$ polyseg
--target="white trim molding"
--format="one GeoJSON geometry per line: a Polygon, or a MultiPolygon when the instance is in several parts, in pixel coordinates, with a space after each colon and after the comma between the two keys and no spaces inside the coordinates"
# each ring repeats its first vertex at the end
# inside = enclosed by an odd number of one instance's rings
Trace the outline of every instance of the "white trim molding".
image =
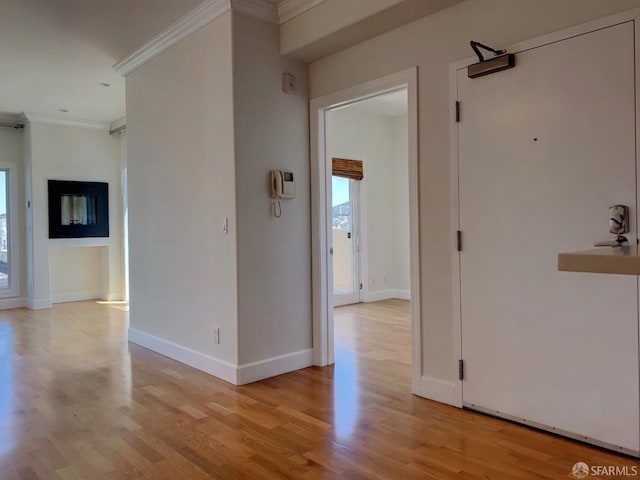
{"type": "Polygon", "coordinates": [[[108,131],[110,127],[110,123],[90,120],[67,117],[56,115],[28,112],[24,112],[22,118],[26,121],[33,123],[43,123],[89,129],[104,130],[108,131]]]}
{"type": "Polygon", "coordinates": [[[394,294],[392,298],[404,300],[410,300],[411,298],[411,291],[409,290],[396,289],[392,291],[394,294]]]}
{"type": "Polygon", "coordinates": [[[4,124],[8,124],[18,126],[22,125],[24,121],[24,116],[21,114],[16,114],[6,113],[0,112],[0,123],[4,124]]]}
{"type": "Polygon", "coordinates": [[[458,407],[462,406],[457,400],[456,383],[452,381],[447,381],[427,376],[423,376],[420,380],[419,385],[419,390],[413,392],[419,395],[435,401],[458,407]]]}
{"type": "Polygon", "coordinates": [[[102,292],[99,298],[105,301],[110,302],[121,302],[125,301],[125,296],[124,292],[102,292]]]}
{"type": "Polygon", "coordinates": [[[380,301],[390,299],[395,299],[410,300],[410,290],[392,289],[387,290],[371,291],[361,293],[361,301],[366,303],[380,301]]]}
{"type": "Polygon", "coordinates": [[[232,10],[245,14],[252,17],[272,23],[277,24],[279,23],[278,7],[267,0],[231,0],[231,6],[232,10]]]}
{"type": "Polygon", "coordinates": [[[52,304],[60,303],[64,303],[80,301],[104,299],[104,294],[101,292],[95,291],[93,292],[72,292],[56,294],[52,294],[51,299],[52,304]]]}
{"type": "Polygon", "coordinates": [[[228,12],[233,10],[270,23],[281,24],[313,8],[327,0],[286,0],[277,6],[268,0],[206,0],[169,27],[154,37],[141,47],[112,66],[120,75],[125,76],[177,43],[192,33],[228,12]]]}
{"type": "Polygon", "coordinates": [[[153,38],[139,49],[113,66],[118,73],[125,76],[200,28],[204,26],[231,10],[231,5],[230,0],[207,0],[191,11],[186,15],[153,38]]]}
{"type": "Polygon", "coordinates": [[[26,305],[29,309],[33,310],[50,309],[52,306],[52,302],[50,298],[42,299],[35,299],[29,298],[26,305]]]}
{"type": "Polygon", "coordinates": [[[111,134],[116,133],[118,133],[126,129],[126,117],[121,118],[114,121],[110,124],[109,130],[111,134]]]}
{"type": "Polygon", "coordinates": [[[16,297],[12,298],[4,298],[0,299],[0,310],[4,310],[18,308],[26,307],[28,303],[26,298],[22,297],[16,297]]]}
{"type": "Polygon", "coordinates": [[[128,341],[136,344],[200,370],[233,384],[237,384],[237,373],[235,365],[156,336],[150,334],[134,328],[129,328],[128,333],[128,341]]]}
{"type": "Polygon", "coordinates": [[[238,366],[145,332],[134,328],[128,328],[128,341],[141,346],[219,378],[235,385],[242,385],[312,366],[312,349],[307,349],[238,366]]]}
{"type": "Polygon", "coordinates": [[[238,367],[237,378],[237,385],[242,385],[309,367],[313,364],[313,349],[303,350],[271,358],[256,362],[245,364],[238,367]]]}
{"type": "Polygon", "coordinates": [[[327,0],[285,0],[278,4],[278,8],[279,22],[282,24],[302,14],[320,4],[325,2],[327,0]]]}

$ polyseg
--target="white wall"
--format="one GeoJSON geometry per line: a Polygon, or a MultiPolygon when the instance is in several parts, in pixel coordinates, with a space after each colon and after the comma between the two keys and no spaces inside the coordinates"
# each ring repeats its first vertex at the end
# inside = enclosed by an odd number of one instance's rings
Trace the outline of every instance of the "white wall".
{"type": "Polygon", "coordinates": [[[214,365],[237,364],[236,201],[235,194],[231,26],[231,14],[227,13],[193,33],[129,74],[126,79],[127,103],[127,156],[129,195],[130,323],[133,332],[141,332],[136,341],[155,340],[193,358],[211,357],[214,365]],[[223,217],[229,218],[229,235],[223,235],[219,227],[223,217]],[[220,344],[213,344],[214,327],[220,328],[220,344]]]}
{"type": "Polygon", "coordinates": [[[108,247],[75,247],[55,246],[50,248],[50,274],[51,280],[50,289],[52,302],[55,303],[93,299],[104,297],[104,292],[108,290],[109,254],[108,247]]]}
{"type": "Polygon", "coordinates": [[[394,184],[395,211],[394,218],[395,222],[394,227],[394,253],[396,257],[394,279],[395,288],[400,291],[410,292],[410,262],[409,219],[409,185],[408,168],[409,164],[408,141],[408,116],[393,117],[390,121],[391,135],[391,156],[395,171],[393,178],[394,184]]]}
{"type": "Polygon", "coordinates": [[[94,285],[83,286],[74,280],[75,274],[72,268],[51,270],[51,257],[57,266],[74,254],[68,250],[58,250],[53,247],[73,247],[102,246],[106,248],[107,261],[104,265],[99,261],[91,261],[91,267],[100,269],[94,272],[95,278],[101,278],[101,298],[120,299],[123,294],[123,279],[121,236],[119,153],[117,139],[109,135],[108,131],[35,122],[28,122],[28,174],[26,178],[27,189],[30,193],[26,199],[31,201],[31,208],[27,215],[27,237],[33,237],[27,240],[27,254],[30,267],[27,273],[30,308],[48,308],[53,303],[51,285],[76,285],[77,299],[95,297],[94,285]],[[48,179],[109,182],[109,238],[48,239],[48,179]],[[65,258],[56,258],[62,251],[65,258]]]}
{"type": "Polygon", "coordinates": [[[282,58],[279,52],[278,26],[236,13],[226,13],[127,75],[127,147],[131,324],[130,339],[233,382],[243,383],[310,365],[312,344],[309,197],[307,68],[304,64],[282,58]],[[283,202],[283,218],[272,218],[269,178],[270,169],[291,169],[296,176],[297,198],[283,202]],[[293,73],[298,79],[298,94],[292,97],[281,93],[281,73],[293,73]],[[229,235],[221,234],[222,218],[229,219],[229,235]],[[220,344],[214,344],[213,331],[220,328],[220,344]]]}
{"type": "MultiPolygon", "coordinates": [[[[233,19],[235,137],[238,228],[238,297],[239,359],[241,365],[308,350],[301,358],[311,360],[312,334],[311,307],[310,194],[309,173],[307,69],[305,64],[283,58],[279,52],[279,27],[235,12],[233,19]],[[269,174],[270,169],[287,169],[294,172],[296,183],[296,199],[282,200],[282,217],[278,219],[271,216],[269,174]],[[285,71],[297,77],[297,94],[292,97],[281,92],[281,76],[285,71]]],[[[299,368],[306,365],[293,362],[292,367],[299,368]]]]}
{"type": "Polygon", "coordinates": [[[364,241],[364,256],[362,264],[363,301],[408,296],[409,286],[408,162],[407,117],[394,117],[360,112],[350,108],[344,108],[331,113],[330,147],[332,156],[359,159],[363,160],[364,178],[360,183],[362,201],[364,241]]]}
{"type": "Polygon", "coordinates": [[[449,63],[473,56],[468,43],[472,38],[497,48],[640,5],[640,0],[620,0],[605,2],[598,0],[490,0],[474,0],[465,2],[310,64],[311,97],[314,98],[418,65],[419,69],[419,172],[421,273],[422,285],[423,374],[447,381],[455,379],[456,365],[453,358],[452,317],[452,234],[450,226],[449,128],[451,106],[449,102],[449,63]]]}

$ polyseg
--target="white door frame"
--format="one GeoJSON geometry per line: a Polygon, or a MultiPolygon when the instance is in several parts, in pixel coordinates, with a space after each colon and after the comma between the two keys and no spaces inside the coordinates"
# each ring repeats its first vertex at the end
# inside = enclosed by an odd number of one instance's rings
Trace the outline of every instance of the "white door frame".
{"type": "MultiPolygon", "coordinates": [[[[640,87],[640,43],[638,19],[640,18],[640,7],[629,10],[525,41],[505,47],[511,53],[517,53],[557,42],[629,21],[635,21],[636,39],[636,92],[640,87]]],[[[451,185],[451,204],[452,246],[456,241],[456,231],[460,229],[459,218],[459,179],[458,124],[456,120],[455,104],[458,100],[457,77],[457,71],[477,62],[477,57],[471,57],[450,64],[450,163],[451,185]]],[[[456,365],[462,357],[462,332],[460,254],[452,247],[452,292],[454,357],[456,365]]],[[[463,407],[463,381],[455,381],[454,404],[459,407],[463,407]]],[[[640,138],[640,110],[636,104],[636,136],[640,138]]],[[[637,144],[636,156],[640,159],[640,144],[637,144]]],[[[464,105],[461,105],[461,118],[464,119],[464,105]]],[[[640,222],[640,212],[637,213],[636,222],[640,222]]],[[[640,184],[640,172],[638,172],[638,180],[640,184]]],[[[637,198],[640,203],[640,190],[637,198]]]]}
{"type": "Polygon", "coordinates": [[[312,286],[313,308],[313,364],[319,366],[333,364],[333,293],[331,287],[332,266],[329,251],[330,241],[329,234],[330,230],[331,200],[328,195],[331,179],[331,152],[327,152],[328,117],[327,113],[331,110],[406,87],[408,94],[409,179],[409,214],[411,302],[412,362],[412,391],[421,395],[422,359],[420,289],[420,258],[418,152],[418,109],[417,66],[391,75],[311,100],[310,104],[312,223],[312,286]]]}

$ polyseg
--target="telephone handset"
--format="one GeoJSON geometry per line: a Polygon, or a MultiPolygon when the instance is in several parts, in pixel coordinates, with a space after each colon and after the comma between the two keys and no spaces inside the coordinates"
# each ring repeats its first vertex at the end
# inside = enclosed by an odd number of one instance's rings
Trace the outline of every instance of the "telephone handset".
{"type": "Polygon", "coordinates": [[[272,198],[279,198],[282,193],[282,177],[279,171],[271,171],[271,186],[272,198]]]}
{"type": "Polygon", "coordinates": [[[282,214],[282,208],[280,203],[280,199],[286,199],[295,198],[295,185],[293,171],[273,170],[270,172],[271,188],[271,195],[273,199],[272,206],[273,214],[276,218],[280,218],[282,214]]]}

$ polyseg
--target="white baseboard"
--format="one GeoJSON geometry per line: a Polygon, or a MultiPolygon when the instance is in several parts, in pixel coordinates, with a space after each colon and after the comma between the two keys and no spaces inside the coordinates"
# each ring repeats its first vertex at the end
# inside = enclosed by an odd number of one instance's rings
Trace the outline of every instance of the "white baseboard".
{"type": "Polygon", "coordinates": [[[362,292],[361,297],[361,301],[366,303],[380,301],[388,299],[393,298],[393,290],[382,290],[378,291],[374,291],[362,292]]]}
{"type": "Polygon", "coordinates": [[[380,301],[390,299],[401,299],[410,300],[410,291],[406,290],[394,289],[388,289],[390,290],[385,290],[362,292],[361,297],[361,301],[366,303],[380,301]]]}
{"type": "Polygon", "coordinates": [[[129,328],[128,333],[129,341],[210,374],[236,385],[242,385],[311,366],[313,364],[312,357],[312,349],[307,349],[239,366],[218,359],[167,340],[133,328],[129,328]]]}
{"type": "Polygon", "coordinates": [[[66,292],[68,293],[53,294],[51,297],[51,303],[55,304],[58,303],[63,303],[81,301],[99,299],[103,299],[103,293],[99,292],[66,292]]]}
{"type": "Polygon", "coordinates": [[[0,310],[19,308],[26,307],[27,305],[27,299],[23,297],[15,297],[13,298],[8,298],[0,299],[0,310]]]}
{"type": "Polygon", "coordinates": [[[242,385],[308,367],[313,365],[313,360],[312,356],[313,348],[303,350],[267,359],[260,361],[242,365],[238,367],[238,384],[242,385]]]}
{"type": "Polygon", "coordinates": [[[149,349],[183,363],[222,379],[233,384],[238,384],[236,366],[232,364],[164,339],[133,328],[129,328],[128,333],[128,341],[149,349]]]}
{"type": "Polygon", "coordinates": [[[123,292],[113,292],[105,293],[103,292],[100,296],[100,298],[106,301],[124,301],[125,296],[123,292]]]}
{"type": "Polygon", "coordinates": [[[34,299],[28,298],[26,307],[32,310],[46,309],[50,309],[52,306],[52,302],[50,298],[44,299],[34,299]]]}
{"type": "Polygon", "coordinates": [[[426,376],[422,376],[417,387],[418,391],[414,391],[415,394],[435,401],[458,407],[461,407],[456,400],[456,386],[454,382],[442,380],[426,376]]]}
{"type": "Polygon", "coordinates": [[[392,298],[406,300],[410,300],[411,298],[411,294],[410,290],[395,289],[394,291],[393,289],[394,295],[392,298]]]}

